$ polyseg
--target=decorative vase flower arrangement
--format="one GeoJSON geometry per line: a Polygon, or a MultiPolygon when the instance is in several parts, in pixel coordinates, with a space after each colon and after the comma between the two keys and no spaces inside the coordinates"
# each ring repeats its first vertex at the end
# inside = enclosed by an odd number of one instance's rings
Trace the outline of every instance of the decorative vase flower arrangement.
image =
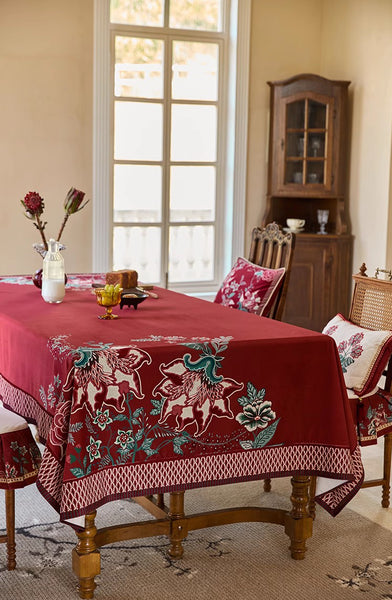
{"type": "MultiPolygon", "coordinates": [[[[34,248],[44,256],[48,249],[48,245],[45,233],[45,229],[47,222],[42,220],[42,215],[44,211],[44,199],[36,192],[29,191],[21,202],[24,208],[24,213],[26,217],[34,222],[34,226],[39,230],[42,241],[42,244],[34,244],[34,248]]],[[[83,203],[85,193],[72,187],[68,192],[64,201],[64,208],[65,214],[55,241],[59,242],[64,229],[70,215],[80,211],[85,207],[89,200],[83,203]]]]}
{"type": "MultiPolygon", "coordinates": [[[[45,229],[47,222],[42,220],[42,216],[44,211],[44,200],[36,191],[29,191],[21,202],[23,206],[25,216],[30,220],[32,220],[34,225],[40,233],[42,243],[32,244],[36,251],[44,258],[48,250],[48,243],[45,234],[45,229]]],[[[73,214],[83,209],[89,201],[83,202],[85,193],[72,187],[68,192],[64,201],[64,208],[65,214],[58,233],[56,242],[59,242],[64,229],[69,217],[73,214]]],[[[38,288],[42,288],[42,268],[36,271],[32,278],[34,283],[38,288]]],[[[66,247],[58,243],[58,249],[61,250],[66,247]]],[[[67,278],[65,274],[65,282],[67,278]]]]}

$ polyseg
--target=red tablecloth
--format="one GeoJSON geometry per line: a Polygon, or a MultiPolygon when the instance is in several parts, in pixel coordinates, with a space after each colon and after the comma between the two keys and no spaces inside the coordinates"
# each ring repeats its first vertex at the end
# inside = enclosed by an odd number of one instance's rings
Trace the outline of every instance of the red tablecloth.
{"type": "Polygon", "coordinates": [[[5,405],[37,424],[39,432],[46,445],[38,478],[40,491],[59,512],[61,520],[87,513],[103,503],[118,498],[290,474],[310,474],[336,479],[336,488],[318,497],[317,501],[334,515],[356,494],[364,475],[335,342],[327,336],[158,288],[159,299],[149,298],[136,309],[114,309],[121,317],[115,321],[102,321],[97,318],[102,311],[89,289],[79,290],[71,280],[63,303],[56,305],[45,304],[38,290],[22,278],[4,278],[0,285],[0,391],[5,405]]]}

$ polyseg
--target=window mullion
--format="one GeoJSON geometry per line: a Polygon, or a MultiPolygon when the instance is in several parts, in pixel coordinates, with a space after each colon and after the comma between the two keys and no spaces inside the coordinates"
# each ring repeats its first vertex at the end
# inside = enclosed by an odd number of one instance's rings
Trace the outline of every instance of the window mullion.
{"type": "MultiPolygon", "coordinates": [[[[170,36],[166,36],[165,40],[164,57],[164,88],[163,109],[164,113],[163,118],[163,148],[162,189],[162,215],[161,238],[161,281],[166,284],[168,280],[169,262],[169,242],[170,230],[169,226],[170,208],[170,158],[171,136],[171,81],[172,59],[172,44],[170,36]]],[[[165,9],[165,19],[166,17],[166,7],[165,9]]]]}
{"type": "Polygon", "coordinates": [[[169,20],[170,4],[170,0],[164,0],[164,27],[167,28],[169,27],[169,20]]]}

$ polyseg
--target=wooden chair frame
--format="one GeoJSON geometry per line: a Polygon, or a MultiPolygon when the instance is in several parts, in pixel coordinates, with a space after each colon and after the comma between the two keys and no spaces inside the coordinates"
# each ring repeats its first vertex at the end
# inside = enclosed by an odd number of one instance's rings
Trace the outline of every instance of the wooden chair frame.
{"type": "MultiPolygon", "coordinates": [[[[283,267],[285,268],[285,273],[282,285],[267,316],[277,320],[281,320],[284,308],[291,271],[292,262],[296,239],[295,234],[291,232],[283,233],[278,224],[274,222],[266,225],[263,229],[256,227],[252,230],[251,244],[249,255],[249,261],[263,267],[277,269],[283,267]]],[[[271,489],[271,480],[268,478],[264,480],[264,490],[268,493],[271,489]]]]}
{"type": "Polygon", "coordinates": [[[295,247],[295,234],[290,232],[286,233],[282,232],[278,224],[274,222],[269,224],[264,228],[255,227],[252,231],[251,243],[249,255],[249,261],[260,266],[268,268],[277,269],[282,267],[286,268],[283,283],[267,316],[277,320],[281,320],[284,308],[290,276],[293,256],[293,252],[295,247]]]}
{"type": "Polygon", "coordinates": [[[5,504],[6,526],[6,534],[0,536],[0,543],[6,543],[7,549],[7,570],[14,570],[16,566],[16,555],[15,532],[15,493],[14,489],[5,489],[5,504]]]}

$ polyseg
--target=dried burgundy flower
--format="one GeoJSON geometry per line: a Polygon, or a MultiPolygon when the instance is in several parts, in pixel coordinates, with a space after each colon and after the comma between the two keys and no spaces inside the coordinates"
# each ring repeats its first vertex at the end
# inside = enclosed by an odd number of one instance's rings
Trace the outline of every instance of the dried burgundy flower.
{"type": "Polygon", "coordinates": [[[38,230],[39,230],[41,237],[45,250],[49,248],[48,247],[44,231],[47,222],[41,222],[40,216],[43,212],[44,208],[44,201],[42,197],[36,192],[32,192],[30,191],[24,198],[21,202],[25,210],[25,216],[31,220],[37,221],[33,223],[38,230]]]}
{"type": "MultiPolygon", "coordinates": [[[[21,202],[24,207],[28,213],[33,216],[37,215],[41,215],[44,209],[44,201],[42,197],[36,192],[32,192],[30,191],[24,198],[21,202]]],[[[28,214],[29,218],[31,218],[28,214]]]]}
{"type": "MultiPolygon", "coordinates": [[[[44,199],[36,192],[32,192],[30,191],[21,202],[25,210],[25,216],[34,222],[35,227],[39,230],[45,251],[49,248],[46,239],[44,230],[47,222],[42,222],[40,218],[44,209],[44,199]]],[[[72,187],[68,192],[64,202],[65,215],[56,241],[59,241],[66,223],[70,215],[80,211],[90,201],[88,200],[82,205],[85,193],[72,187]]]]}
{"type": "Polygon", "coordinates": [[[88,200],[82,205],[83,200],[85,195],[85,193],[72,187],[68,192],[64,202],[64,207],[65,211],[68,215],[73,214],[81,210],[87,204],[89,200],[88,200]]]}
{"type": "Polygon", "coordinates": [[[82,210],[89,201],[88,199],[83,205],[82,203],[85,195],[85,193],[72,187],[68,192],[64,202],[65,215],[57,237],[57,241],[59,241],[62,234],[64,228],[70,215],[82,210]]]}

